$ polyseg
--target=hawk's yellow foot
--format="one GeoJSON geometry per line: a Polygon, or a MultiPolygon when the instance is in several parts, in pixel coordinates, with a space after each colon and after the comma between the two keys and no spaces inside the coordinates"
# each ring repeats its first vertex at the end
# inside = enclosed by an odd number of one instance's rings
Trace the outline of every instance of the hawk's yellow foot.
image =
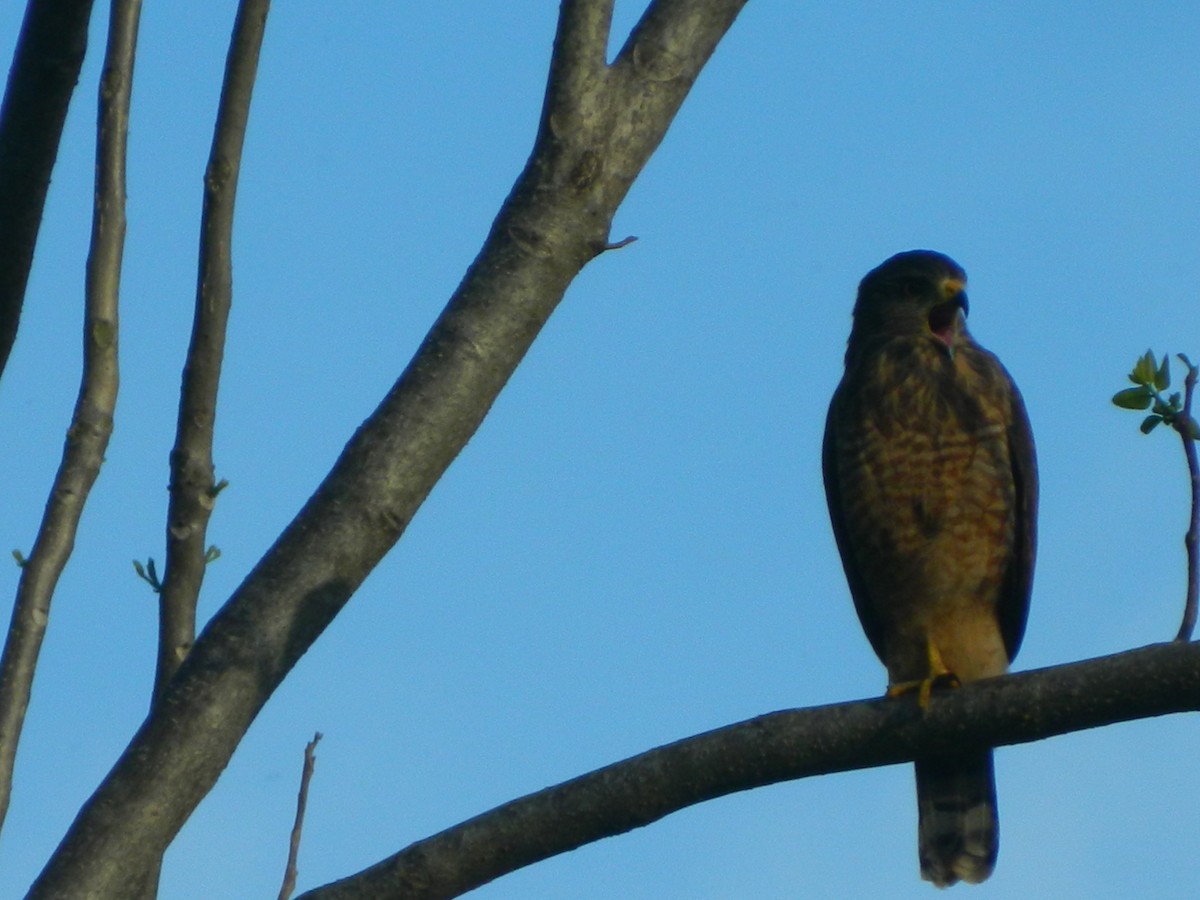
{"type": "Polygon", "coordinates": [[[935,644],[927,638],[926,649],[928,665],[928,673],[924,678],[890,684],[885,695],[891,699],[908,693],[917,692],[918,704],[921,709],[927,708],[934,688],[955,688],[961,686],[960,678],[946,666],[935,644]]]}

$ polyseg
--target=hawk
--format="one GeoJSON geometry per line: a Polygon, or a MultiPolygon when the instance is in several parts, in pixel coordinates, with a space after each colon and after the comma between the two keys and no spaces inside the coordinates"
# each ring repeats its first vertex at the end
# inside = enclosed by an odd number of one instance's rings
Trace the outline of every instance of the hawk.
{"type": "MultiPolygon", "coordinates": [[[[999,359],[976,343],[966,329],[966,274],[950,257],[925,249],[895,254],[865,276],[859,286],[842,379],[830,404],[823,449],[823,473],[832,525],[857,613],[873,649],[887,668],[890,696],[917,687],[924,705],[934,684],[963,683],[1004,673],[1019,648],[1025,627],[1034,565],[1037,477],[1034,444],[1021,395],[999,359]]],[[[973,749],[915,761],[921,876],[939,886],[986,880],[994,867],[998,848],[998,825],[991,749],[973,749]]]]}

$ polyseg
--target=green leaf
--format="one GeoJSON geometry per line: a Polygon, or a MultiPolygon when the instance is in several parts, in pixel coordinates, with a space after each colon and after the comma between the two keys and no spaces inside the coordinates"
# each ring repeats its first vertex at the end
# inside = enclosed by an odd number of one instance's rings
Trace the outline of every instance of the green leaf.
{"type": "Polygon", "coordinates": [[[1140,385],[1150,385],[1154,383],[1157,366],[1155,358],[1152,350],[1147,350],[1145,354],[1137,360],[1130,378],[1133,383],[1140,385]]]}
{"type": "Polygon", "coordinates": [[[1144,410],[1149,408],[1153,400],[1153,393],[1149,387],[1144,385],[1139,387],[1125,389],[1116,393],[1111,400],[1117,407],[1133,410],[1144,410]]]}
{"type": "Polygon", "coordinates": [[[1169,367],[1169,357],[1165,353],[1160,366],[1157,368],[1154,379],[1154,386],[1159,391],[1165,391],[1170,385],[1171,381],[1169,367]]]}
{"type": "Polygon", "coordinates": [[[138,577],[145,581],[155,593],[161,593],[162,589],[162,585],[157,575],[156,568],[153,558],[149,558],[145,567],[139,560],[133,560],[133,566],[138,577]]]}
{"type": "Polygon", "coordinates": [[[1162,417],[1157,415],[1150,415],[1144,419],[1140,426],[1140,429],[1143,434],[1148,434],[1159,424],[1163,421],[1162,417]]]}
{"type": "Polygon", "coordinates": [[[24,568],[28,561],[19,549],[13,549],[11,552],[19,568],[24,568]]]}
{"type": "Polygon", "coordinates": [[[1188,438],[1194,441],[1200,440],[1200,425],[1195,418],[1190,416],[1178,419],[1175,424],[1176,429],[1182,434],[1188,438]]]}

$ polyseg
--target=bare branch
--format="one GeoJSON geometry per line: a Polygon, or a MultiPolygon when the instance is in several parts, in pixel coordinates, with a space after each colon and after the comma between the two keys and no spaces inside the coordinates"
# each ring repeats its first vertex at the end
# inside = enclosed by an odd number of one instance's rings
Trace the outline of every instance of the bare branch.
{"type": "Polygon", "coordinates": [[[1195,423],[1191,413],[1193,398],[1200,370],[1182,355],[1181,360],[1187,368],[1185,379],[1185,394],[1181,414],[1175,423],[1182,440],[1188,469],[1191,502],[1189,525],[1184,541],[1187,561],[1187,586],[1184,614],[1176,637],[1177,641],[1191,641],[1197,618],[1198,602],[1200,598],[1200,462],[1197,457],[1195,423]]]}
{"type": "Polygon", "coordinates": [[[516,869],[597,840],[641,827],[688,806],[728,794],[786,780],[904,762],[952,748],[1014,744],[1133,719],[1200,709],[1200,645],[1174,644],[1157,645],[1112,656],[983,681],[935,695],[924,714],[912,698],[870,700],[774,713],[675,742],[513,801],[417,843],[358,874],[303,894],[301,900],[410,900],[455,897],[516,869]]]}
{"type": "Polygon", "coordinates": [[[546,113],[533,154],[496,219],[482,249],[410,364],[370,418],[358,429],[322,485],[205,630],[123,755],[81,812],[33,888],[31,897],[86,896],[120,898],[136,887],[219,776],[252,720],[283,678],[403,532],[428,493],[476,429],[578,271],[605,245],[617,206],[659,142],[695,78],[736,12],[727,0],[670,5],[692,22],[692,7],[713,7],[726,12],[670,43],[683,60],[676,76],[632,90],[642,76],[627,72],[621,91],[590,81],[590,92],[571,103],[588,127],[554,135],[546,113]]]}
{"type": "Polygon", "coordinates": [[[620,83],[623,98],[615,102],[617,113],[613,143],[619,145],[629,144],[629,153],[638,157],[652,154],[665,133],[653,134],[637,125],[642,108],[653,108],[656,116],[674,116],[687,94],[673,89],[679,83],[693,83],[717,46],[717,40],[730,26],[745,4],[745,0],[708,0],[704,2],[689,0],[657,0],[649,6],[610,68],[611,75],[620,83]]]}
{"type": "Polygon", "coordinates": [[[113,5],[104,70],[100,84],[95,199],[91,244],[87,262],[82,374],[81,385],[60,464],[32,551],[23,568],[0,668],[0,823],[4,818],[10,797],[14,762],[55,586],[72,552],[81,513],[100,469],[111,432],[118,387],[117,333],[118,329],[118,297],[125,232],[125,172],[130,94],[141,0],[124,0],[113,5]]]}
{"type": "Polygon", "coordinates": [[[212,449],[218,391],[232,291],[231,245],[235,201],[245,132],[270,0],[242,0],[238,7],[229,50],[210,156],[205,174],[197,296],[191,340],[183,373],[176,442],[170,458],[170,496],[166,534],[166,561],[160,600],[159,641],[154,694],[156,702],[191,647],[195,636],[195,610],[207,563],[207,525],[220,488],[215,484],[212,449]]]}
{"type": "Polygon", "coordinates": [[[563,0],[551,59],[544,113],[545,118],[554,120],[556,130],[568,131],[572,126],[571,119],[580,113],[579,102],[601,88],[600,83],[606,74],[606,57],[614,0],[563,0]]]}
{"type": "Polygon", "coordinates": [[[5,368],[16,334],[46,196],[68,107],[85,54],[92,0],[29,0],[0,113],[0,374],[5,368]]]}
{"type": "Polygon", "coordinates": [[[695,77],[715,47],[710,38],[715,29],[727,29],[745,4],[744,0],[712,0],[698,4],[692,0],[657,0],[649,6],[615,60],[613,67],[628,71],[650,84],[671,81],[681,77],[695,77]]]}
{"type": "Polygon", "coordinates": [[[290,837],[288,858],[285,873],[278,900],[288,900],[294,890],[298,872],[298,857],[309,786],[315,766],[315,748],[323,736],[319,731],[306,746],[300,787],[298,796],[296,816],[290,837]]]}
{"type": "Polygon", "coordinates": [[[605,252],[623,248],[637,241],[637,236],[630,235],[620,240],[613,242],[606,242],[602,247],[598,248],[598,252],[605,252]]]}

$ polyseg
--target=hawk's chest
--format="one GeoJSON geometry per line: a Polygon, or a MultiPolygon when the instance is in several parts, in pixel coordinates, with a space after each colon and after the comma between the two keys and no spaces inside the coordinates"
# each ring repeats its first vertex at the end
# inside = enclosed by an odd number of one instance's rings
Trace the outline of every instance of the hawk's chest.
{"type": "Polygon", "coordinates": [[[914,553],[931,540],[999,525],[997,517],[1007,520],[1012,502],[1011,470],[1007,442],[1009,400],[1006,385],[989,376],[980,351],[967,347],[952,358],[930,342],[897,342],[881,349],[850,372],[839,391],[837,463],[847,524],[859,539],[885,555],[914,553]]]}

